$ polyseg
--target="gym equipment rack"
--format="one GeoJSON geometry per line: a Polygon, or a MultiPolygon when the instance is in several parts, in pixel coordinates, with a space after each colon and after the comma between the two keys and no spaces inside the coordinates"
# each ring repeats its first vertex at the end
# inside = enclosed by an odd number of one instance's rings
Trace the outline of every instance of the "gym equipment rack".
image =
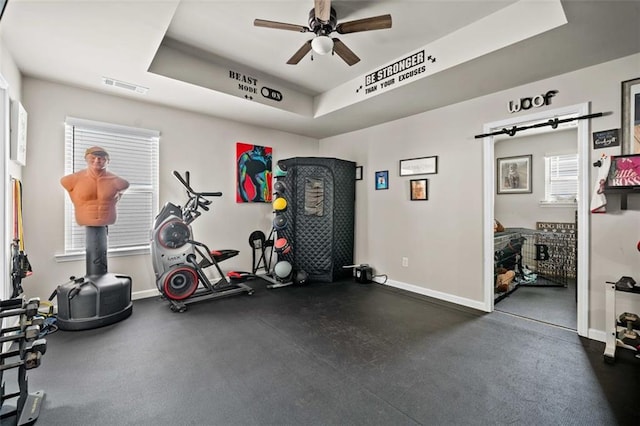
{"type": "Polygon", "coordinates": [[[635,357],[640,359],[640,339],[636,338],[636,342],[635,346],[627,344],[623,341],[626,333],[635,334],[637,337],[640,333],[640,327],[638,327],[638,321],[628,321],[626,325],[622,322],[622,318],[617,317],[616,306],[617,292],[637,294],[634,298],[640,297],[640,287],[633,285],[626,287],[621,286],[625,280],[635,283],[630,277],[623,277],[617,283],[606,281],[605,300],[605,326],[606,330],[605,347],[603,358],[606,363],[611,363],[615,362],[616,347],[628,349],[636,353],[635,357]]]}
{"type": "Polygon", "coordinates": [[[26,371],[40,366],[41,358],[46,351],[46,339],[39,338],[41,326],[44,322],[44,317],[38,314],[40,302],[39,297],[26,300],[22,297],[9,299],[4,301],[0,300],[0,321],[12,317],[19,317],[18,325],[0,329],[0,346],[11,341],[13,347],[18,346],[5,352],[0,351],[0,423],[10,418],[16,418],[16,426],[31,425],[37,421],[45,395],[43,391],[28,393],[28,382],[26,371]],[[18,392],[6,393],[6,387],[3,378],[4,371],[17,368],[18,392]],[[15,405],[5,404],[10,400],[16,400],[15,405]]]}

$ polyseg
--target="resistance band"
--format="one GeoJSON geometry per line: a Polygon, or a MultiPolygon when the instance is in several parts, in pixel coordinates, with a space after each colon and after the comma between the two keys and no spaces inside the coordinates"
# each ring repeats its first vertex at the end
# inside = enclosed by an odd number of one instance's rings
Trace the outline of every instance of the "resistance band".
{"type": "Polygon", "coordinates": [[[11,247],[12,253],[12,282],[13,288],[12,299],[23,293],[22,284],[22,279],[32,274],[32,269],[24,249],[24,242],[22,216],[22,183],[17,179],[13,179],[13,202],[14,224],[14,239],[11,247]]]}

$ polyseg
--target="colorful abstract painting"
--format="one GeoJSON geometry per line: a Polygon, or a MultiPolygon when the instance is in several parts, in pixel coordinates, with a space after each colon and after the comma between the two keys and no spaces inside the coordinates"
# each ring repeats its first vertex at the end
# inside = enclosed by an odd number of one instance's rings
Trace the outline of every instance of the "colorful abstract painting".
{"type": "Polygon", "coordinates": [[[272,202],[272,148],[238,142],[236,150],[237,180],[236,200],[238,203],[253,202],[272,202]]]}

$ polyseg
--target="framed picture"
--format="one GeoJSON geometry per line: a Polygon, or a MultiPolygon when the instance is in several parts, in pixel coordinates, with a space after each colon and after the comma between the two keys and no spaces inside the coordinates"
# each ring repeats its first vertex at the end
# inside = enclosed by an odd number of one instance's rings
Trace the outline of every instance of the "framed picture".
{"type": "Polygon", "coordinates": [[[620,142],[619,129],[613,129],[609,130],[595,132],[593,134],[593,150],[598,149],[619,146],[620,142]]]}
{"type": "Polygon", "coordinates": [[[27,122],[28,118],[27,113],[22,104],[18,101],[11,100],[10,105],[10,158],[21,166],[26,166],[27,133],[27,122]]]}
{"type": "Polygon", "coordinates": [[[363,166],[356,166],[355,180],[363,180],[363,166]]]}
{"type": "Polygon", "coordinates": [[[375,172],[375,189],[378,190],[385,190],[389,188],[388,175],[388,171],[379,171],[375,172]]]}
{"type": "Polygon", "coordinates": [[[411,179],[410,182],[410,198],[412,201],[423,200],[428,200],[428,179],[411,179]]]}
{"type": "Polygon", "coordinates": [[[622,81],[622,102],[621,117],[622,139],[622,154],[627,155],[636,154],[640,153],[640,78],[624,81],[622,81]]]}
{"type": "Polygon", "coordinates": [[[607,178],[606,187],[611,188],[629,188],[640,187],[640,154],[633,154],[631,155],[612,156],[609,171],[607,178]]]}
{"type": "Polygon", "coordinates": [[[263,202],[272,202],[272,151],[271,147],[260,146],[241,142],[237,142],[236,145],[236,203],[263,202]]]}
{"type": "Polygon", "coordinates": [[[532,193],[531,177],[532,165],[532,155],[524,155],[522,156],[517,156],[501,158],[497,158],[497,194],[528,193],[532,193]]]}
{"type": "Polygon", "coordinates": [[[409,176],[427,174],[437,174],[437,156],[432,156],[428,157],[416,158],[411,159],[399,160],[399,176],[409,176]]]}

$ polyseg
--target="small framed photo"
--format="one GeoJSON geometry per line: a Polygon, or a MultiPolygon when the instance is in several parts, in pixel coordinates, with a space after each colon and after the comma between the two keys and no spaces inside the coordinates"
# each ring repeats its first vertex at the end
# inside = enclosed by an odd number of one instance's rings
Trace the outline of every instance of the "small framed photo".
{"type": "Polygon", "coordinates": [[[363,166],[356,166],[355,173],[355,180],[363,180],[363,166]]]}
{"type": "Polygon", "coordinates": [[[375,189],[378,190],[385,190],[389,188],[388,175],[388,171],[376,171],[375,174],[375,189]]]}
{"type": "Polygon", "coordinates": [[[416,158],[401,160],[399,162],[399,176],[409,176],[427,174],[437,174],[437,156],[432,156],[428,157],[416,158]]]}
{"type": "Polygon", "coordinates": [[[413,201],[424,200],[428,200],[428,179],[411,179],[410,182],[410,199],[413,201]]]}
{"type": "Polygon", "coordinates": [[[497,194],[504,194],[532,193],[532,181],[531,177],[532,165],[532,155],[524,155],[520,156],[506,157],[497,159],[497,194]]]}

